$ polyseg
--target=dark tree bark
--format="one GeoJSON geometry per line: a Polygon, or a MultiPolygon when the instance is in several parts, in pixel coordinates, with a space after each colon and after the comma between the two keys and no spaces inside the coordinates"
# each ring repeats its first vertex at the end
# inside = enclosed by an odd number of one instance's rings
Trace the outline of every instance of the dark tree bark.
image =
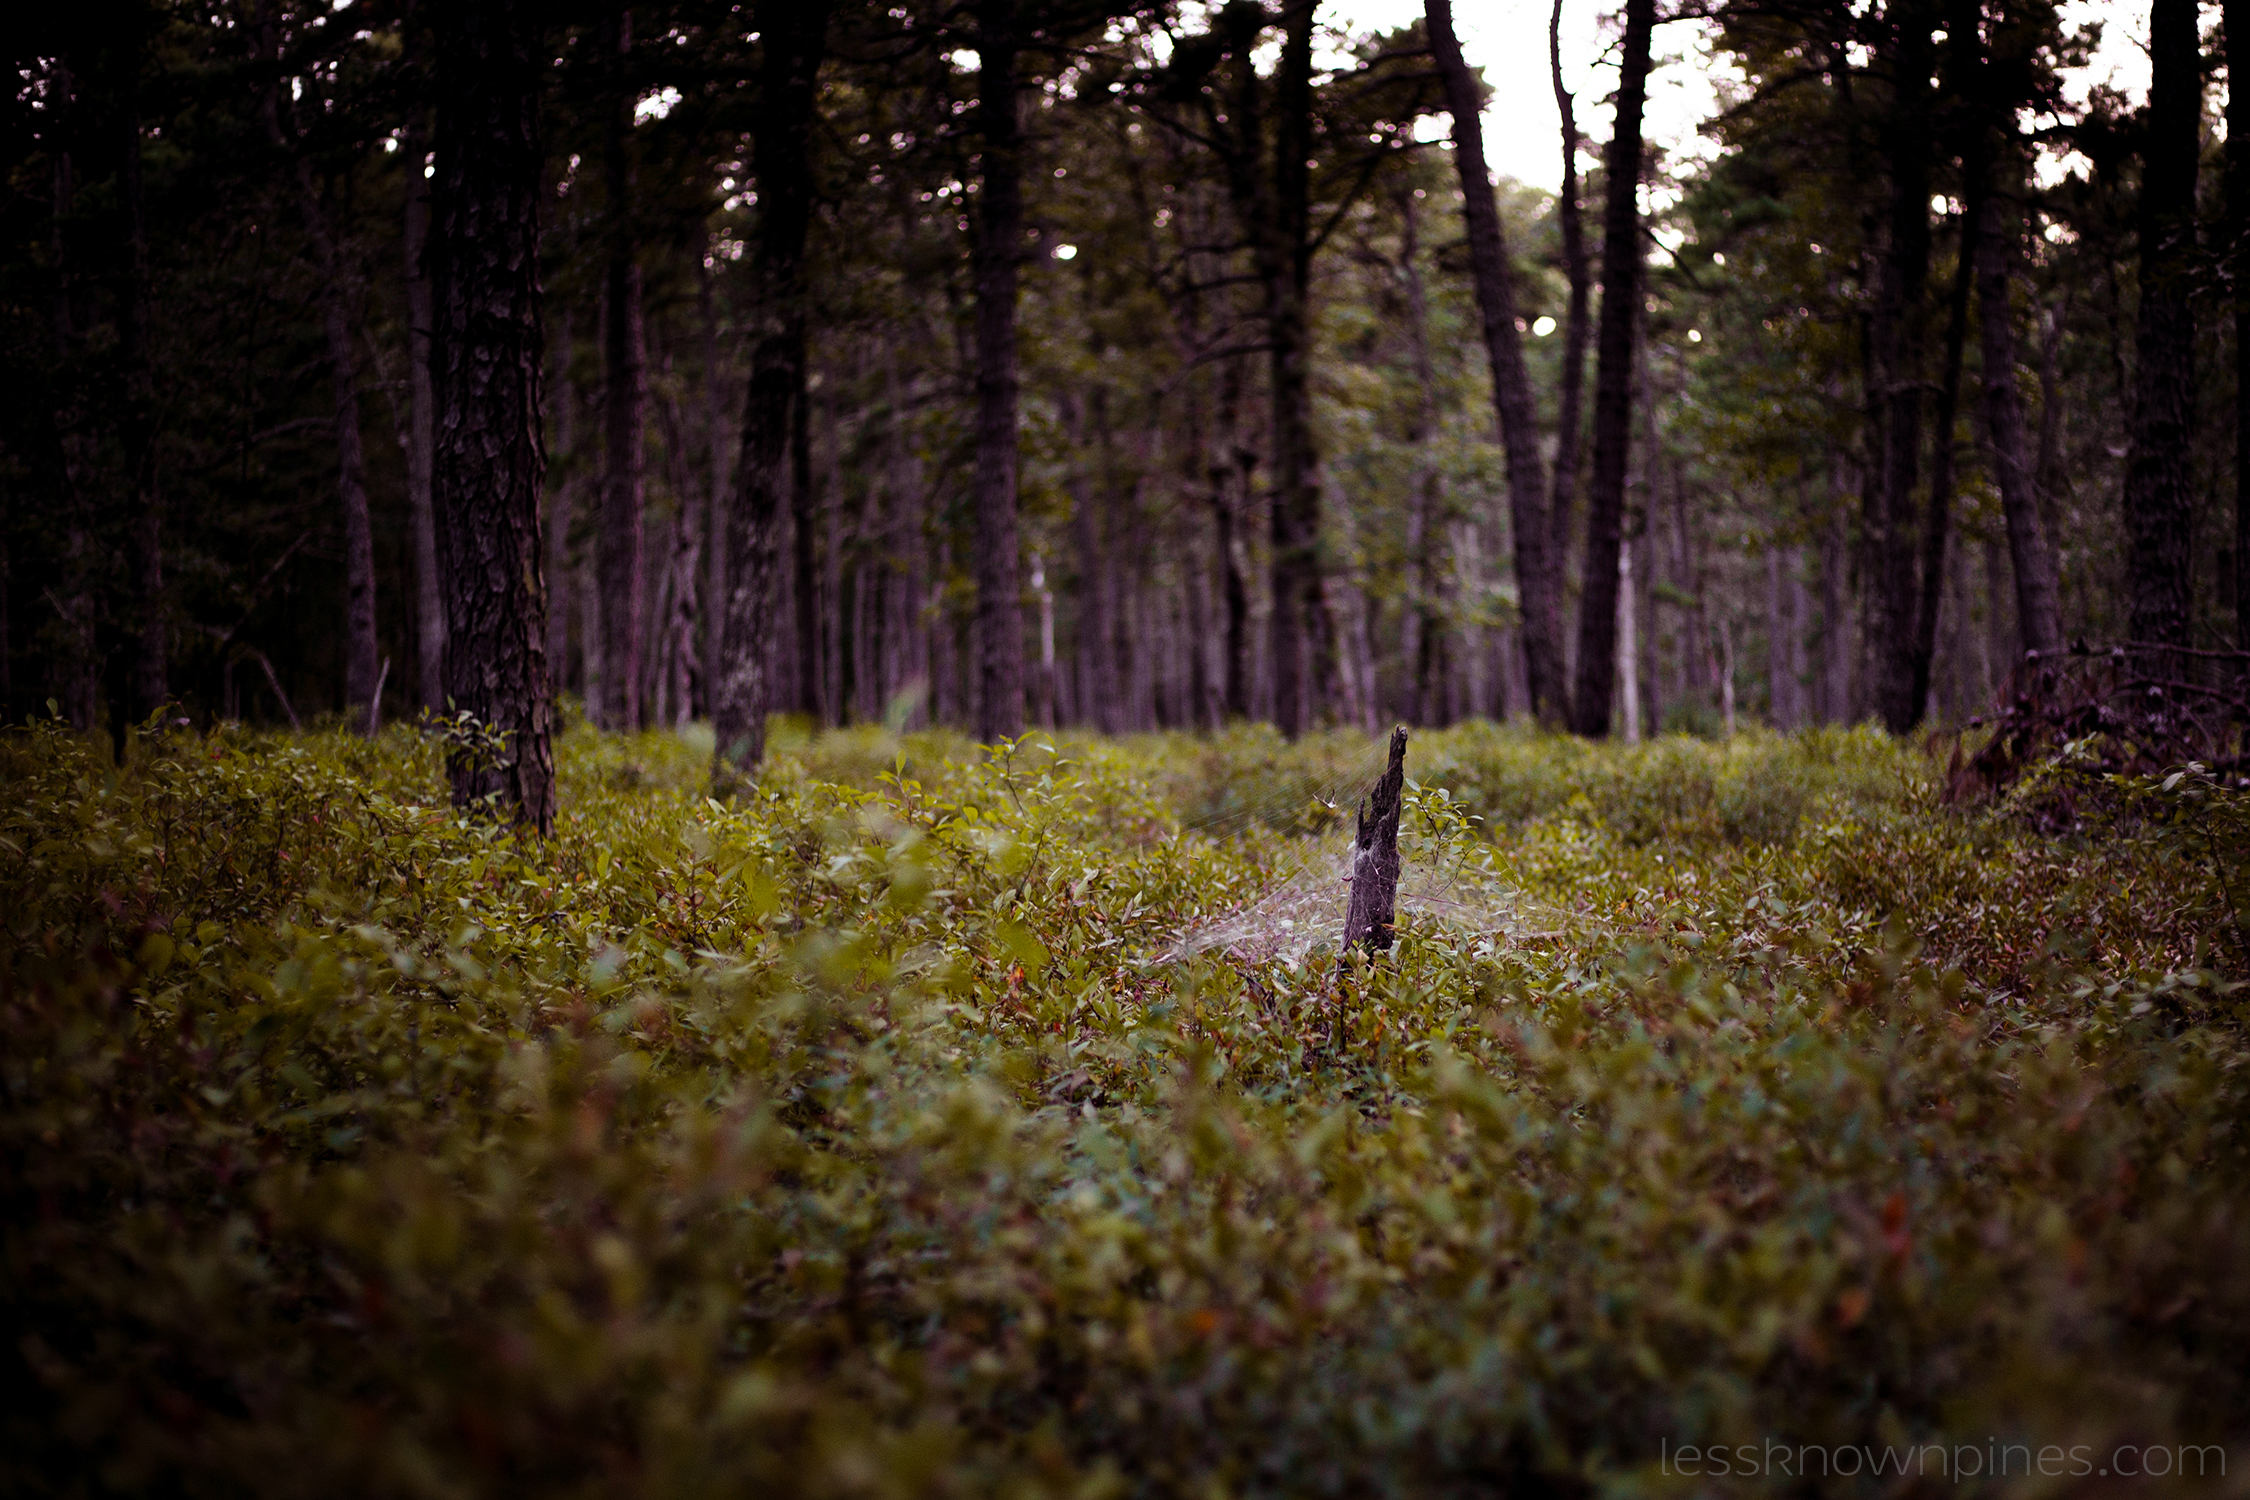
{"type": "Polygon", "coordinates": [[[2250,287],[2243,278],[2250,275],[2250,0],[2226,0],[2223,15],[2229,90],[2227,116],[2225,197],[2234,301],[2236,380],[2235,407],[2235,494],[2234,589],[2238,648],[2250,651],[2250,287]]]}
{"type": "MultiPolygon", "coordinates": [[[[1540,457],[1535,404],[1522,350],[1509,257],[1484,152],[1481,129],[1482,94],[1462,55],[1453,29],[1451,0],[1427,0],[1425,11],[1430,43],[1451,114],[1455,161],[1462,189],[1469,251],[1491,371],[1497,425],[1506,456],[1510,509],[1527,681],[1534,714],[1544,722],[1559,722],[1566,711],[1559,602],[1561,584],[1540,457]]],[[[1638,105],[1634,106],[1635,155],[1638,160],[1638,105]]],[[[1644,25],[1641,74],[1646,72],[1646,29],[1644,25]]]]}
{"type": "Polygon", "coordinates": [[[1630,447],[1635,332],[1642,298],[1642,251],[1637,196],[1642,163],[1642,129],[1655,0],[1627,0],[1615,131],[1605,156],[1606,190],[1602,282],[1587,539],[1584,560],[1572,728],[1593,738],[1607,735],[1616,676],[1618,564],[1630,447]]]}
{"type": "MultiPolygon", "coordinates": [[[[1284,34],[1275,82],[1273,167],[1264,226],[1254,249],[1265,294],[1274,471],[1271,495],[1272,589],[1270,627],[1276,727],[1292,739],[1311,725],[1318,690],[1310,657],[1310,629],[1320,605],[1319,553],[1320,503],[1310,404],[1309,274],[1311,261],[1309,152],[1311,124],[1311,55],[1315,0],[1301,0],[1284,12],[1284,34]]],[[[1255,87],[1254,66],[1245,58],[1242,73],[1245,90],[1255,87]]],[[[1245,129],[1258,112],[1246,110],[1245,129]]]]}
{"type": "Polygon", "coordinates": [[[2151,20],[2152,81],[2144,145],[2138,228],[2141,290],[2124,502],[2131,637],[2138,642],[2187,644],[2191,619],[2193,352],[2195,326],[2188,281],[2195,248],[2195,202],[2201,88],[2197,0],[2153,0],[2151,20]]]}
{"type": "Polygon", "coordinates": [[[1884,127],[1890,194],[1868,333],[1877,471],[1869,497],[1878,631],[1875,638],[1874,707],[1889,730],[1902,734],[1919,721],[1923,705],[1915,663],[1920,605],[1916,493],[1922,443],[1925,299],[1932,243],[1929,204],[1935,143],[1930,79],[1936,60],[1932,11],[1916,3],[1891,6],[1892,35],[1884,47],[1895,85],[1884,127]]]}
{"type": "Polygon", "coordinates": [[[363,434],[357,400],[358,355],[355,340],[352,298],[357,280],[332,227],[314,164],[292,120],[285,121],[277,92],[269,92],[265,100],[266,128],[276,148],[298,147],[292,173],[299,211],[320,276],[321,309],[331,383],[332,426],[337,453],[337,496],[344,543],[346,582],[343,703],[352,722],[369,723],[380,665],[376,631],[373,538],[368,499],[363,434]]]}
{"type": "Polygon", "coordinates": [[[79,352],[77,237],[73,230],[76,190],[76,139],[82,106],[73,72],[66,62],[57,61],[52,78],[53,113],[46,125],[46,142],[52,162],[51,252],[55,275],[52,319],[55,350],[62,369],[54,416],[61,499],[67,518],[58,586],[54,593],[58,648],[50,659],[51,686],[66,721],[80,733],[94,729],[99,716],[99,668],[87,508],[84,419],[77,387],[80,376],[73,366],[79,352]]]}
{"type": "Polygon", "coordinates": [[[132,471],[128,550],[132,581],[134,629],[129,670],[130,718],[141,721],[169,702],[168,633],[161,537],[163,504],[155,391],[148,347],[150,318],[138,76],[140,48],[129,52],[124,90],[124,196],[127,213],[127,274],[119,305],[119,356],[125,383],[124,453],[132,471]]]}
{"type": "Polygon", "coordinates": [[[743,427],[727,517],[722,659],[713,688],[715,737],[714,788],[725,795],[746,786],[764,754],[764,720],[772,701],[772,631],[777,597],[778,533],[784,509],[810,481],[805,455],[806,353],[806,245],[813,209],[811,137],[830,6],[801,0],[761,0],[756,13],[763,49],[753,160],[760,210],[753,264],[755,306],[743,427]]]}
{"type": "Polygon", "coordinates": [[[1580,140],[1572,94],[1564,88],[1559,29],[1564,0],[1556,0],[1550,20],[1550,67],[1561,124],[1563,170],[1557,208],[1564,268],[1569,290],[1564,349],[1558,391],[1558,434],[1549,509],[1549,552],[1559,615],[1562,580],[1566,575],[1570,524],[1578,483],[1582,418],[1582,394],[1585,357],[1591,334],[1589,261],[1586,253],[1577,162],[1580,140]]]}
{"type": "Polygon", "coordinates": [[[977,115],[982,151],[974,275],[976,303],[976,462],[973,497],[976,544],[976,622],[978,665],[977,733],[987,743],[1022,733],[1024,719],[1024,672],[1017,516],[1017,430],[1019,390],[1016,309],[1023,229],[1021,189],[1022,137],[1018,113],[1018,18],[1015,0],[979,0],[976,10],[980,70],[977,115]]]}
{"type": "Polygon", "coordinates": [[[453,704],[499,740],[491,745],[455,744],[447,754],[454,805],[473,808],[492,798],[501,814],[547,834],[555,808],[540,506],[545,459],[540,423],[542,364],[539,210],[543,162],[538,100],[548,61],[537,7],[528,0],[457,0],[443,9],[438,86],[437,162],[429,259],[433,286],[432,381],[437,416],[432,475],[439,559],[447,603],[446,687],[453,704]]]}
{"type": "Polygon", "coordinates": [[[1944,586],[1955,477],[1954,437],[1965,348],[1969,304],[1983,213],[1983,163],[1973,161],[1970,166],[1971,190],[1962,218],[1954,284],[1950,294],[1941,381],[1933,421],[1929,495],[1921,535],[1922,542],[1912,661],[1912,675],[1917,722],[1929,698],[1944,586]]]}
{"type": "Polygon", "coordinates": [[[1343,947],[1363,945],[1371,952],[1389,950],[1395,935],[1396,890],[1401,871],[1397,839],[1403,799],[1403,762],[1408,736],[1404,726],[1395,728],[1390,739],[1386,771],[1357,810],[1352,866],[1343,947]]]}
{"type": "Polygon", "coordinates": [[[1995,479],[2000,493],[2014,575],[2019,633],[2024,650],[2046,652],[2062,645],[2054,555],[2047,539],[2026,446],[2025,423],[2018,387],[2014,316],[2009,299],[2010,268],[2020,233],[2012,204],[1997,189],[1987,194],[1983,207],[1984,226],[1976,250],[1985,421],[1995,479]]]}
{"type": "MultiPolygon", "coordinates": [[[[431,497],[434,412],[430,373],[431,289],[424,258],[429,226],[429,181],[424,171],[429,145],[424,106],[418,95],[409,100],[401,136],[406,175],[404,243],[404,278],[407,309],[409,434],[406,456],[409,525],[414,571],[418,690],[422,704],[433,712],[444,711],[445,606],[438,572],[435,524],[431,497]]],[[[408,61],[419,89],[426,61],[422,54],[423,31],[410,8],[403,26],[408,61]]],[[[550,661],[550,671],[559,669],[559,662],[550,661]]]]}
{"type": "Polygon", "coordinates": [[[615,72],[605,122],[606,210],[602,348],[604,457],[597,564],[605,636],[603,698],[595,717],[606,729],[639,730],[644,693],[645,575],[645,435],[647,389],[630,136],[634,100],[625,69],[632,43],[629,9],[604,20],[604,44],[615,72]]]}

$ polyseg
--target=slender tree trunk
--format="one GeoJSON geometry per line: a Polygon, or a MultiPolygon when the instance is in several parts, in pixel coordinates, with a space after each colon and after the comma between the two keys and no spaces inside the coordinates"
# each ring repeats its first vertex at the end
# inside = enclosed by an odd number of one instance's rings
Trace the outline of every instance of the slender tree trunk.
{"type": "MultiPolygon", "coordinates": [[[[344,544],[346,582],[343,706],[366,713],[377,684],[380,654],[376,635],[374,558],[362,429],[357,401],[357,350],[354,337],[351,297],[356,281],[330,224],[313,163],[300,143],[293,171],[299,211],[318,268],[323,322],[331,381],[332,421],[338,460],[337,492],[344,544]]],[[[266,128],[275,147],[286,149],[297,132],[285,128],[276,91],[269,91],[265,100],[266,128]]],[[[369,722],[357,714],[349,715],[354,722],[369,722]]]]}
{"type": "Polygon", "coordinates": [[[1237,505],[1247,507],[1253,458],[1239,445],[1237,424],[1243,380],[1241,360],[1229,360],[1222,373],[1220,405],[1223,451],[1213,469],[1214,548],[1219,563],[1225,621],[1223,676],[1224,713],[1231,719],[1247,719],[1251,714],[1250,629],[1249,587],[1236,533],[1237,505]]]}
{"type": "Polygon", "coordinates": [[[1999,191],[1989,192],[1983,205],[1984,228],[1976,249],[1985,420],[1995,481],[2000,494],[2014,573],[2019,629],[2024,650],[2048,652],[2062,645],[2054,558],[2047,539],[2026,447],[2021,397],[2017,385],[2014,314],[2009,299],[2010,264],[2018,241],[2013,208],[1999,191]]]}
{"type": "Polygon", "coordinates": [[[1961,221],[1955,280],[1950,294],[1942,376],[1933,422],[1929,497],[1921,535],[1922,546],[1912,664],[1917,722],[1928,699],[1937,644],[1939,619],[1949,573],[1946,563],[1955,479],[1955,432],[1970,299],[1986,194],[1983,163],[1972,153],[1969,195],[1961,221]]]}
{"type": "Polygon", "coordinates": [[[1577,162],[1580,141],[1572,95],[1564,88],[1559,30],[1564,0],[1556,0],[1550,19],[1550,66],[1561,125],[1563,168],[1557,211],[1569,297],[1558,396],[1558,430],[1549,513],[1549,546],[1558,600],[1567,566],[1571,521],[1579,474],[1583,376],[1586,353],[1591,334],[1589,265],[1585,245],[1577,162]]]}
{"type": "Polygon", "coordinates": [[[1572,726],[1579,734],[1598,738],[1608,734],[1616,664],[1618,562],[1630,445],[1635,332],[1641,312],[1642,252],[1637,198],[1642,159],[1642,130],[1655,0],[1627,0],[1615,131],[1605,158],[1606,188],[1601,307],[1594,417],[1593,456],[1572,726]]]}
{"type": "Polygon", "coordinates": [[[722,664],[713,686],[714,789],[727,794],[746,786],[764,755],[764,723],[771,699],[778,532],[783,515],[800,489],[810,489],[805,444],[807,289],[805,250],[813,209],[810,140],[830,6],[805,0],[760,0],[755,13],[763,48],[753,155],[760,209],[753,269],[757,300],[743,428],[727,518],[722,664]]]}
{"type": "Polygon", "coordinates": [[[164,589],[161,537],[163,503],[155,394],[148,346],[151,315],[148,279],[138,82],[140,50],[135,46],[127,62],[123,187],[127,217],[127,276],[119,307],[119,355],[126,387],[125,453],[132,470],[133,507],[128,534],[135,626],[130,659],[130,718],[141,721],[169,702],[168,663],[168,621],[164,589]]]}
{"type": "Polygon", "coordinates": [[[2236,380],[2235,405],[2235,527],[2233,584],[2238,648],[2250,652],[2250,290],[2242,279],[2250,273],[2250,0],[2224,0],[2224,23],[2227,69],[2230,82],[2226,119],[2225,198],[2233,285],[2236,380]]]}
{"type": "MultiPolygon", "coordinates": [[[[1485,156],[1480,122],[1482,99],[1455,37],[1450,0],[1426,0],[1425,13],[1432,52],[1443,83],[1450,113],[1470,256],[1490,368],[1497,425],[1506,456],[1509,499],[1527,681],[1534,714],[1544,722],[1559,722],[1568,712],[1561,643],[1559,559],[1551,546],[1552,530],[1540,455],[1536,411],[1517,324],[1512,271],[1485,156]]],[[[1606,563],[1614,572],[1614,548],[1606,563]]],[[[1642,73],[1646,71],[1645,26],[1642,73]]]]}
{"type": "Polygon", "coordinates": [[[437,171],[429,258],[433,285],[432,380],[438,418],[432,477],[441,569],[447,600],[446,686],[453,704],[498,739],[490,745],[455,745],[447,755],[454,805],[471,808],[494,798],[502,814],[547,834],[555,812],[550,699],[545,658],[545,588],[539,509],[545,458],[540,427],[542,364],[539,211],[544,156],[538,103],[548,63],[538,8],[525,0],[456,0],[444,10],[438,94],[437,171]]]}
{"type": "Polygon", "coordinates": [[[2137,642],[2187,644],[2191,624],[2193,373],[2194,320],[2190,281],[2195,248],[2195,202],[2201,88],[2197,0],[2154,0],[2151,15],[2152,78],[2139,211],[2140,300],[2135,374],[2124,497],[2131,635],[2137,642]]]}
{"type": "MultiPolygon", "coordinates": [[[[431,470],[434,429],[430,363],[431,289],[424,258],[429,222],[429,183],[425,168],[429,145],[423,104],[417,96],[407,108],[402,137],[406,176],[404,275],[408,327],[409,440],[406,453],[409,526],[414,568],[418,690],[422,704],[433,712],[444,712],[445,611],[437,564],[437,544],[431,497],[431,470]]],[[[418,80],[424,65],[420,44],[422,32],[410,14],[404,27],[409,61],[418,80]]],[[[560,670],[560,662],[549,661],[550,673],[560,670]]]]}
{"type": "Polygon", "coordinates": [[[597,720],[605,729],[638,731],[646,684],[643,660],[645,600],[645,432],[647,392],[631,151],[633,98],[624,73],[632,44],[630,10],[615,12],[603,22],[603,41],[613,73],[604,131],[606,207],[602,345],[604,458],[597,562],[604,628],[605,689],[597,720]]]}
{"type": "Polygon", "coordinates": [[[570,373],[572,347],[569,319],[562,319],[562,336],[555,341],[550,406],[553,441],[547,475],[552,481],[559,466],[563,471],[559,481],[551,484],[545,528],[545,552],[549,593],[547,613],[546,660],[550,694],[558,702],[570,683],[569,652],[573,573],[569,543],[575,508],[575,466],[572,462],[575,394],[570,373]]]}
{"type": "Polygon", "coordinates": [[[1876,387],[1869,395],[1878,417],[1875,446],[1878,468],[1868,497],[1875,568],[1875,607],[1881,625],[1874,638],[1876,708],[1888,729],[1901,734],[1919,721],[1923,706],[1915,659],[1920,617],[1916,497],[1922,438],[1924,297],[1931,255],[1930,192],[1934,139],[1929,80],[1936,61],[1930,12],[1913,7],[1897,6],[1899,37],[1889,61],[1896,83],[1886,129],[1890,196],[1868,336],[1870,367],[1876,387]]]}
{"type": "Polygon", "coordinates": [[[973,502],[977,556],[978,737],[988,742],[1020,734],[1024,724],[1024,673],[1017,524],[1018,366],[1016,303],[1023,232],[1021,188],[1022,148],[1017,78],[1018,18],[1015,0],[979,0],[976,9],[980,68],[977,116],[983,149],[974,264],[976,299],[976,461],[973,502]]]}
{"type": "Polygon", "coordinates": [[[700,712],[709,715],[716,679],[723,657],[723,601],[726,596],[725,539],[728,487],[728,449],[724,423],[725,389],[711,258],[708,249],[698,264],[698,304],[703,364],[703,422],[708,484],[704,512],[706,534],[703,545],[705,572],[702,596],[702,651],[700,712]]]}
{"type": "MultiPolygon", "coordinates": [[[[1271,498],[1272,590],[1270,630],[1275,722],[1292,739],[1310,726],[1321,694],[1313,636],[1322,607],[1319,556],[1320,502],[1317,459],[1311,422],[1309,297],[1310,221],[1308,154],[1310,148],[1312,45],[1315,0],[1300,0],[1287,10],[1275,90],[1273,171],[1267,212],[1255,251],[1265,292],[1274,470],[1271,498]]],[[[1246,58],[1243,65],[1246,90],[1252,86],[1254,70],[1246,58]]],[[[1257,111],[1245,109],[1241,126],[1247,133],[1257,111]]]]}

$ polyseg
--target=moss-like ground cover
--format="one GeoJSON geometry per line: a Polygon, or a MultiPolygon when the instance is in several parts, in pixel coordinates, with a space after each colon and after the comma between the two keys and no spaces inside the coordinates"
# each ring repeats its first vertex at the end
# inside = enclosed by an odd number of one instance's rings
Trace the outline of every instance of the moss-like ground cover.
{"type": "Polygon", "coordinates": [[[785,739],[756,797],[722,807],[700,795],[709,748],[666,735],[562,740],[563,817],[544,845],[451,813],[428,740],[224,732],[145,741],[125,773],[47,727],[1,739],[0,1494],[1315,1495],[1899,1490],[1863,1469],[1912,1443],[1945,1445],[1942,1488],[2057,1491],[2126,1445],[2221,1444],[2147,1488],[2242,1489],[2250,1454],[2250,1273],[2239,793],[2199,775],[2109,789],[2078,824],[1940,807],[1921,754],[1866,731],[1615,749],[1475,726],[1416,738],[1406,859],[1456,869],[1468,919],[1413,920],[1380,962],[1155,961],[1183,932],[1260,894],[1327,810],[1269,799],[1270,788],[1343,776],[1368,753],[1362,740],[1029,738],[1002,756],[937,736],[785,739]],[[2048,1448],[2090,1456],[2025,1478],[2048,1448]]]}

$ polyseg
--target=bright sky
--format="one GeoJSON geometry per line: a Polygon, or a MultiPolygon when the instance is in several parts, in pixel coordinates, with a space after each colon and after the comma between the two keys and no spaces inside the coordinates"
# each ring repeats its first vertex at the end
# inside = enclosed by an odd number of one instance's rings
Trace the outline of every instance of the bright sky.
{"type": "MultiPolygon", "coordinates": [[[[1496,94],[1485,116],[1486,153],[1495,173],[1552,190],[1560,185],[1559,119],[1552,91],[1547,34],[1552,0],[1454,0],[1455,25],[1468,62],[1483,69],[1496,94]]],[[[1716,109],[1717,87],[1700,22],[1660,25],[1646,123],[1648,139],[1675,155],[1708,156],[1698,128],[1716,109]]],[[[1577,97],[1576,116],[1592,160],[1611,133],[1606,97],[1616,86],[1615,58],[1607,52],[1615,37],[1601,22],[1615,11],[1601,0],[1565,0],[1561,33],[1565,81],[1577,97]]],[[[2067,0],[2061,9],[2067,25],[2103,19],[2105,35],[2091,67],[2068,82],[2072,98],[2082,100],[2091,82],[2109,82],[2137,100],[2147,89],[2148,0],[2067,0]]],[[[1422,0],[1333,0],[1322,9],[1322,19],[1355,33],[1396,28],[1422,15],[1422,0]]],[[[1443,134],[1442,121],[1430,133],[1443,134]]]]}

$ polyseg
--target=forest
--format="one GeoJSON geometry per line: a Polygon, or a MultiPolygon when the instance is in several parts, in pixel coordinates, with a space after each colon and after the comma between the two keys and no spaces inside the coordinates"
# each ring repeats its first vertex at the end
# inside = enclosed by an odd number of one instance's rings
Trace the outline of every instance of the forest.
{"type": "Polygon", "coordinates": [[[2250,1457],[2250,497],[2250,294],[2250,104],[2229,87],[2250,0],[2109,10],[2048,0],[1640,0],[1355,7],[1342,0],[108,0],[11,19],[0,239],[0,1494],[1106,1496],[2239,1493],[2250,1457]],[[1530,117],[1553,175],[1518,181],[1530,117]],[[1495,79],[1541,78],[1532,114],[1495,79]]]}

